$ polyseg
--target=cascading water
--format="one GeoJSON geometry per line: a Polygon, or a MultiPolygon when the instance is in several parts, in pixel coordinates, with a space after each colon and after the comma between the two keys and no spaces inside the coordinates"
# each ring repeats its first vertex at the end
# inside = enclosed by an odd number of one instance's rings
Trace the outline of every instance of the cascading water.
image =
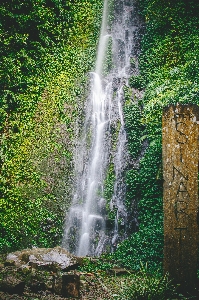
{"type": "MultiPolygon", "coordinates": [[[[136,56],[135,43],[134,38],[137,27],[133,22],[134,18],[133,16],[134,10],[133,1],[123,0],[115,0],[114,19],[112,23],[111,29],[107,30],[108,0],[104,0],[103,16],[100,36],[95,71],[91,73],[91,91],[87,102],[85,120],[82,134],[76,149],[75,164],[76,178],[75,191],[72,205],[67,216],[66,228],[62,245],[72,252],[79,256],[94,255],[98,255],[102,253],[108,244],[113,250],[118,241],[122,239],[118,230],[118,219],[120,219],[120,224],[124,227],[123,238],[125,238],[125,226],[127,217],[127,213],[124,204],[125,192],[124,171],[127,166],[128,156],[128,152],[126,148],[126,138],[125,127],[122,108],[124,103],[124,96],[123,87],[128,84],[128,79],[132,73],[131,60],[132,56],[136,56]],[[112,159],[114,166],[115,178],[114,191],[110,204],[110,209],[116,211],[115,218],[115,224],[111,234],[107,233],[106,224],[106,201],[104,198],[104,185],[107,169],[112,159]],[[106,59],[107,49],[110,42],[112,46],[112,66],[108,72],[103,70],[106,59]],[[111,131],[114,126],[118,128],[118,123],[119,127],[115,150],[113,150],[113,139],[111,131]]],[[[134,66],[134,75],[138,69],[134,66]]]]}

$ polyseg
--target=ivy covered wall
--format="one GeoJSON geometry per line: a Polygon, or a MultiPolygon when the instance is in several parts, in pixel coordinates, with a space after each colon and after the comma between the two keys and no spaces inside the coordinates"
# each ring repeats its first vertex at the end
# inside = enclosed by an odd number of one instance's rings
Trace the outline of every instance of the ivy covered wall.
{"type": "Polygon", "coordinates": [[[71,0],[67,1],[59,0],[35,0],[21,1],[17,0],[9,1],[3,0],[0,5],[1,67],[0,96],[0,121],[1,141],[0,164],[1,173],[0,188],[1,222],[0,228],[1,236],[0,245],[1,251],[9,251],[34,245],[47,247],[54,246],[60,243],[65,212],[69,204],[70,184],[73,163],[72,158],[73,142],[77,133],[75,124],[81,121],[82,110],[87,92],[88,79],[86,75],[94,66],[97,43],[101,20],[103,0],[71,0]]]}
{"type": "MultiPolygon", "coordinates": [[[[77,134],[76,129],[77,121],[81,128],[81,118],[88,87],[87,73],[93,68],[101,19],[103,0],[35,0],[23,1],[15,0],[11,2],[2,0],[0,5],[1,63],[0,100],[0,122],[1,140],[0,161],[1,175],[0,182],[1,234],[0,247],[3,252],[32,246],[49,247],[59,244],[62,233],[62,226],[70,195],[70,181],[73,164],[72,158],[73,142],[77,134]]],[[[126,204],[129,210],[140,212],[136,221],[140,229],[119,246],[113,257],[127,267],[135,269],[140,267],[140,261],[149,263],[150,268],[154,269],[161,266],[163,251],[162,169],[161,152],[161,124],[162,108],[170,103],[199,103],[199,5],[197,0],[181,0],[170,1],[162,0],[138,0],[140,11],[145,23],[145,33],[142,39],[139,61],[140,74],[130,79],[130,86],[125,89],[126,103],[124,109],[124,116],[128,140],[128,150],[131,156],[131,162],[125,176],[127,185],[126,204]]],[[[107,178],[106,199],[110,198],[114,183],[113,167],[111,164],[107,178]]],[[[110,215],[110,220],[115,218],[110,215]]]]}
{"type": "Polygon", "coordinates": [[[163,107],[171,103],[192,103],[199,104],[199,3],[195,0],[188,1],[184,0],[167,1],[165,0],[139,0],[140,11],[145,21],[145,32],[141,44],[141,53],[139,59],[139,63],[140,75],[131,77],[128,89],[126,106],[125,110],[127,135],[128,137],[129,149],[132,159],[137,159],[139,164],[129,169],[126,174],[127,192],[126,199],[127,203],[130,207],[138,203],[139,221],[139,231],[131,235],[131,237],[122,243],[112,257],[120,261],[127,267],[135,269],[140,268],[140,260],[144,263],[148,262],[149,268],[152,269],[161,268],[163,253],[163,216],[162,193],[162,171],[161,120],[163,107]],[[138,91],[143,92],[142,101],[135,96],[138,91]]]}

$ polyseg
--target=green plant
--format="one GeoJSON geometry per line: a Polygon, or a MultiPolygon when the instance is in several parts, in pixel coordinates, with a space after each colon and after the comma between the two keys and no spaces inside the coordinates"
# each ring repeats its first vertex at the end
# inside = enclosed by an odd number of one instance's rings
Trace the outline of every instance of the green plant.
{"type": "Polygon", "coordinates": [[[111,207],[110,206],[110,202],[112,198],[114,192],[115,174],[114,169],[114,165],[112,164],[110,164],[107,171],[106,177],[104,183],[104,191],[103,195],[106,201],[106,209],[108,217],[108,219],[114,221],[115,219],[116,213],[116,209],[111,207]]]}
{"type": "Polygon", "coordinates": [[[126,196],[125,203],[128,209],[136,210],[136,206],[140,197],[139,195],[140,193],[140,181],[139,174],[138,170],[135,169],[131,169],[126,172],[126,196]]]}
{"type": "Polygon", "coordinates": [[[81,267],[79,267],[79,270],[83,272],[94,272],[103,271],[107,271],[113,267],[113,263],[108,260],[106,260],[104,256],[99,257],[101,258],[93,258],[95,259],[89,258],[85,258],[83,259],[81,267]]]}
{"type": "Polygon", "coordinates": [[[134,204],[135,199],[139,200],[138,206],[139,220],[139,231],[131,235],[129,239],[120,244],[113,256],[120,261],[127,267],[134,269],[139,269],[139,260],[144,263],[148,262],[148,266],[149,270],[161,269],[163,253],[163,218],[162,195],[163,182],[162,177],[162,148],[161,144],[162,126],[162,113],[163,107],[170,104],[183,103],[194,103],[199,104],[199,74],[198,70],[199,48],[199,5],[197,1],[193,0],[188,2],[184,0],[178,0],[170,2],[165,0],[161,1],[143,0],[145,1],[139,1],[140,11],[145,20],[145,31],[141,43],[141,53],[139,57],[139,64],[140,76],[133,76],[130,80],[130,86],[136,88],[145,88],[142,103],[142,110],[139,116],[136,112],[136,105],[131,107],[132,93],[130,89],[126,87],[127,123],[128,148],[135,158],[140,154],[140,144],[146,137],[148,141],[149,146],[143,154],[138,170],[133,169],[126,172],[126,178],[127,185],[126,204],[131,208],[134,204]],[[140,127],[139,123],[145,127],[140,127]],[[138,138],[142,135],[141,140],[138,138]]]}
{"type": "Polygon", "coordinates": [[[135,103],[129,99],[130,97],[127,91],[127,88],[125,91],[126,101],[124,109],[124,113],[125,127],[127,133],[128,145],[128,149],[133,159],[136,159],[140,153],[142,144],[141,142],[141,138],[143,133],[143,127],[141,123],[141,110],[137,103],[135,103]]]}
{"type": "Polygon", "coordinates": [[[143,79],[141,75],[136,75],[138,76],[131,76],[129,80],[129,83],[130,87],[135,89],[142,90],[144,88],[144,84],[143,79]]]}
{"type": "Polygon", "coordinates": [[[139,300],[143,299],[144,300],[148,299],[149,300],[159,300],[168,299],[175,294],[175,288],[172,283],[169,279],[168,274],[161,276],[156,272],[152,274],[148,273],[147,265],[145,266],[141,264],[140,272],[132,274],[122,280],[120,284],[120,290],[112,297],[115,299],[128,300],[132,299],[139,300]]]}
{"type": "Polygon", "coordinates": [[[2,59],[0,88],[0,123],[1,145],[0,162],[1,172],[0,185],[1,233],[0,250],[5,252],[32,246],[51,247],[60,243],[65,212],[68,208],[71,191],[70,183],[65,186],[64,182],[69,182],[73,172],[71,167],[72,163],[73,140],[76,138],[75,123],[82,119],[84,102],[87,95],[88,79],[87,72],[94,68],[96,43],[100,27],[100,18],[103,2],[99,0],[68,1],[56,0],[49,1],[45,0],[32,0],[21,3],[17,0],[11,2],[2,0],[0,6],[1,28],[1,37],[2,41],[0,51],[2,59]]]}
{"type": "Polygon", "coordinates": [[[113,66],[112,53],[112,40],[110,37],[107,44],[107,47],[104,61],[103,66],[103,75],[105,76],[109,73],[113,66]]]}
{"type": "Polygon", "coordinates": [[[153,272],[157,269],[162,269],[163,249],[163,215],[162,192],[161,152],[161,141],[156,141],[151,143],[149,148],[146,150],[145,155],[141,160],[139,173],[135,170],[131,170],[127,172],[127,206],[132,206],[135,199],[139,199],[138,205],[139,219],[139,231],[135,233],[132,233],[130,237],[119,245],[115,252],[111,254],[110,258],[112,259],[119,260],[122,265],[133,270],[139,270],[141,260],[144,264],[148,263],[148,269],[153,272]]]}

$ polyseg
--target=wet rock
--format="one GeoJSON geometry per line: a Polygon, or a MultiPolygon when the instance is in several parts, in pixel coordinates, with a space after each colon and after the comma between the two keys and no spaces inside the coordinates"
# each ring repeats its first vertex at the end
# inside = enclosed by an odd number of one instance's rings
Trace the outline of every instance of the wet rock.
{"type": "Polygon", "coordinates": [[[12,275],[2,279],[0,286],[0,290],[7,293],[12,294],[19,294],[19,295],[23,294],[25,286],[25,282],[17,278],[12,275]]]}
{"type": "Polygon", "coordinates": [[[29,284],[29,288],[31,292],[36,293],[43,291],[47,290],[46,289],[46,286],[44,282],[40,282],[35,280],[36,281],[34,281],[29,284]]]}
{"type": "Polygon", "coordinates": [[[68,272],[75,270],[77,270],[77,269],[80,265],[81,264],[77,263],[75,264],[74,264],[64,269],[63,270],[63,271],[68,272]]]}
{"type": "Polygon", "coordinates": [[[113,78],[112,86],[113,92],[116,92],[120,86],[121,82],[121,78],[115,78],[117,77],[113,78]]]}
{"type": "Polygon", "coordinates": [[[61,295],[62,293],[62,277],[60,276],[55,276],[53,277],[52,288],[52,292],[57,295],[61,295]]]}
{"type": "Polygon", "coordinates": [[[5,268],[7,266],[14,266],[15,265],[15,261],[13,260],[6,260],[6,262],[4,264],[5,268]]]}
{"type": "Polygon", "coordinates": [[[16,299],[20,299],[21,295],[32,294],[41,296],[44,295],[54,295],[55,299],[70,298],[80,298],[80,274],[75,271],[76,268],[83,263],[83,258],[77,258],[60,247],[47,249],[41,248],[28,249],[11,253],[7,257],[5,263],[1,265],[0,272],[2,276],[2,280],[0,286],[0,290],[4,293],[9,293],[11,297],[15,297],[15,293],[18,295],[16,299]]]}
{"type": "Polygon", "coordinates": [[[20,251],[18,251],[8,254],[5,264],[6,265],[20,267],[24,265],[29,265],[33,268],[41,268],[51,271],[55,272],[58,269],[65,269],[70,267],[74,265],[78,266],[78,260],[66,250],[60,247],[56,247],[54,248],[38,248],[28,249],[20,251]]]}

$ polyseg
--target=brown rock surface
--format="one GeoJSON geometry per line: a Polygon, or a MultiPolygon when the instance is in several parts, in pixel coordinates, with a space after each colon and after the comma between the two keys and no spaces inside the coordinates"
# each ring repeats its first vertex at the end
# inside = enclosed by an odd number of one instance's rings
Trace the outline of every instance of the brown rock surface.
{"type": "Polygon", "coordinates": [[[76,274],[67,274],[62,276],[62,295],[65,297],[79,298],[80,296],[80,276],[76,274]]]}
{"type": "Polygon", "coordinates": [[[45,248],[39,248],[27,249],[20,251],[18,251],[8,254],[5,263],[1,264],[0,273],[1,273],[0,288],[1,293],[0,298],[4,299],[6,297],[9,299],[26,299],[26,295],[38,295],[38,297],[29,299],[45,299],[44,296],[50,299],[54,296],[59,297],[68,298],[66,297],[78,298],[80,294],[80,277],[76,270],[69,272],[70,268],[73,269],[79,266],[79,259],[69,253],[64,249],[60,247],[47,249],[45,248]],[[66,280],[66,278],[71,278],[74,280],[66,280]]]}
{"type": "Polygon", "coordinates": [[[197,217],[198,211],[198,128],[199,108],[195,105],[179,105],[175,106],[171,105],[164,110],[162,122],[163,129],[163,156],[164,200],[164,268],[165,272],[169,272],[170,276],[186,290],[193,290],[195,285],[197,269],[198,235],[197,217]]]}

